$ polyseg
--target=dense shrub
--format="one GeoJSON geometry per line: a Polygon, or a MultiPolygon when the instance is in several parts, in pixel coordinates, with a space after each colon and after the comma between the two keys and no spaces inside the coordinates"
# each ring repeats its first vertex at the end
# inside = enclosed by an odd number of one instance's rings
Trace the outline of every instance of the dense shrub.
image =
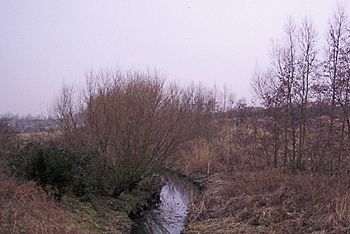
{"type": "Polygon", "coordinates": [[[76,161],[74,155],[67,150],[59,148],[59,147],[51,143],[43,144],[32,142],[21,149],[18,154],[17,160],[18,168],[17,174],[24,179],[35,181],[45,189],[52,190],[55,195],[59,197],[67,191],[67,189],[72,183],[74,176],[74,169],[76,161]]]}
{"type": "Polygon", "coordinates": [[[46,141],[45,140],[28,142],[20,149],[7,159],[7,167],[11,173],[21,180],[28,180],[37,182],[47,192],[53,193],[58,198],[67,193],[73,194],[85,200],[90,198],[93,195],[112,195],[116,188],[121,187],[114,178],[115,173],[113,169],[107,162],[103,161],[98,153],[82,147],[74,147],[70,144],[64,144],[58,139],[54,140],[46,141]]]}

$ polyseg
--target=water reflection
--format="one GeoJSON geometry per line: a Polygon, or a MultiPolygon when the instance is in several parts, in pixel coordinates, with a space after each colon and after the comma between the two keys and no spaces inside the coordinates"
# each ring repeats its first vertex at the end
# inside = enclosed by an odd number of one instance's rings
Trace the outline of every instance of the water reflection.
{"type": "Polygon", "coordinates": [[[186,180],[176,177],[168,176],[164,178],[165,184],[162,188],[160,195],[160,202],[156,208],[147,212],[144,216],[141,225],[142,227],[139,233],[153,233],[158,234],[168,233],[175,234],[180,233],[184,228],[185,220],[188,213],[188,209],[190,204],[195,197],[198,193],[198,189],[190,182],[186,180]]]}

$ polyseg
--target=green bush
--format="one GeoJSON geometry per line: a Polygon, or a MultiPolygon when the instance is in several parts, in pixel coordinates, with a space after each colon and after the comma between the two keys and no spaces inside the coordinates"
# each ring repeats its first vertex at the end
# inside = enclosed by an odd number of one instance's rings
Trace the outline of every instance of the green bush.
{"type": "Polygon", "coordinates": [[[39,143],[30,143],[23,148],[19,153],[26,156],[21,157],[23,161],[19,168],[18,174],[26,179],[35,181],[45,189],[54,192],[54,195],[60,198],[67,190],[72,183],[74,178],[74,169],[75,165],[74,155],[70,152],[55,145],[51,144],[44,145],[39,143]]]}
{"type": "Polygon", "coordinates": [[[37,182],[45,191],[53,193],[58,199],[66,193],[73,194],[87,201],[91,195],[111,195],[115,189],[120,186],[114,177],[114,173],[112,167],[108,166],[108,162],[103,161],[98,153],[92,150],[83,149],[83,147],[73,147],[68,144],[62,144],[58,141],[33,141],[26,144],[9,158],[7,165],[11,172],[20,179],[27,180],[31,180],[37,182]]]}

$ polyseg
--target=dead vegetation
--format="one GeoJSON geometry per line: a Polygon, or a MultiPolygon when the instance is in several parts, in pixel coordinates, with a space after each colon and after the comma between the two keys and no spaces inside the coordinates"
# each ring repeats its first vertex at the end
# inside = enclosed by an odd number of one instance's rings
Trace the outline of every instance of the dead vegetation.
{"type": "Polygon", "coordinates": [[[339,233],[348,233],[350,225],[350,213],[348,181],[311,174],[292,174],[276,170],[249,171],[237,171],[230,173],[216,173],[209,177],[205,184],[205,188],[200,201],[193,205],[186,233],[310,233],[314,232],[339,233]]]}
{"type": "Polygon", "coordinates": [[[78,233],[77,229],[72,224],[77,224],[73,217],[58,207],[56,203],[50,199],[48,197],[43,191],[32,182],[28,182],[23,184],[19,184],[7,177],[2,177],[0,180],[0,228],[3,233],[78,233]]]}
{"type": "Polygon", "coordinates": [[[313,27],[311,21],[307,20],[298,25],[290,18],[285,25],[285,35],[272,48],[271,64],[262,72],[258,71],[253,80],[253,88],[264,108],[256,111],[240,105],[216,119],[221,127],[219,134],[207,141],[211,149],[209,157],[207,149],[202,151],[203,156],[198,156],[198,150],[193,152],[193,159],[204,158],[214,158],[211,173],[206,171],[201,160],[197,160],[197,166],[192,165],[182,170],[191,175],[200,172],[206,175],[202,197],[194,205],[188,221],[187,233],[350,233],[350,219],[349,201],[350,135],[349,105],[350,101],[350,58],[349,21],[345,11],[340,7],[329,20],[326,49],[321,54],[318,48],[318,34],[313,27]],[[191,173],[190,168],[196,169],[191,173]]]}

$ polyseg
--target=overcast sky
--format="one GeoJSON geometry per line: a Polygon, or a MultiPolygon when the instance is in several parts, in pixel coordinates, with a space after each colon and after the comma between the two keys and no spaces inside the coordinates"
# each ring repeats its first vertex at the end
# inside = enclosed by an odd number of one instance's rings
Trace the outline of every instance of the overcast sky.
{"type": "MultiPolygon", "coordinates": [[[[267,63],[271,46],[271,39],[281,37],[284,23],[289,16],[294,17],[297,23],[307,16],[313,19],[314,24],[319,31],[320,40],[324,38],[329,19],[338,4],[335,0],[171,0],[97,0],[93,1],[83,0],[50,0],[0,0],[0,114],[8,112],[23,114],[46,114],[63,83],[82,84],[85,78],[84,74],[92,69],[97,70],[107,67],[118,67],[123,70],[134,69],[141,70],[156,69],[170,80],[175,80],[181,83],[198,82],[208,86],[225,84],[233,90],[237,96],[251,97],[250,80],[256,64],[263,66],[267,63]]],[[[345,1],[340,1],[346,8],[350,7],[345,1]]]]}

